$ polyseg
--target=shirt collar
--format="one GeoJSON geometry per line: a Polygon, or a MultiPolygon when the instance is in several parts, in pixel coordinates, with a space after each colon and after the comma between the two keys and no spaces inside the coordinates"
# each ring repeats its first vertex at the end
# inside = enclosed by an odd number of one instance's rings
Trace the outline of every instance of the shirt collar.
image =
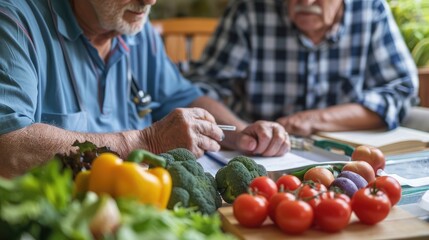
{"type": "MultiPolygon", "coordinates": [[[[142,42],[142,38],[143,38],[141,31],[140,32],[134,35],[122,35],[122,38],[127,45],[129,46],[133,46],[137,45],[142,42]]],[[[142,31],[144,31],[147,26],[150,23],[146,22],[143,27],[142,31]]]]}
{"type": "Polygon", "coordinates": [[[66,38],[70,40],[76,40],[83,32],[78,23],[74,14],[69,0],[49,0],[53,6],[51,10],[53,15],[56,19],[58,31],[61,34],[66,38]]]}

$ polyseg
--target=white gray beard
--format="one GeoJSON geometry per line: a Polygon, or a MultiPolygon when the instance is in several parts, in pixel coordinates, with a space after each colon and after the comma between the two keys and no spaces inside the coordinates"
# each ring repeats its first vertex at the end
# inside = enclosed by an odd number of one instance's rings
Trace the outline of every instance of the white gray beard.
{"type": "Polygon", "coordinates": [[[141,25],[139,26],[131,27],[131,25],[130,25],[124,21],[122,22],[124,23],[120,24],[119,29],[115,29],[122,34],[129,35],[134,35],[140,32],[142,29],[145,23],[147,22],[149,14],[150,14],[151,7],[149,4],[146,8],[145,13],[145,15],[141,22],[141,25]]]}
{"type": "Polygon", "coordinates": [[[107,4],[108,5],[104,5],[97,13],[97,16],[100,22],[102,28],[109,31],[115,31],[121,34],[130,35],[134,35],[141,31],[148,18],[151,9],[151,5],[145,5],[145,15],[142,20],[140,25],[136,24],[132,25],[123,20],[122,16],[124,12],[122,8],[118,11],[115,3],[107,4]]]}

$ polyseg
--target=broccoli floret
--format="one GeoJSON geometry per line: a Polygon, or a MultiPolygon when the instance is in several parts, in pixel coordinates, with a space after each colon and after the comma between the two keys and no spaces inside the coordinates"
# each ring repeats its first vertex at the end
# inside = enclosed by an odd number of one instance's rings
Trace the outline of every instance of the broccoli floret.
{"type": "Polygon", "coordinates": [[[188,191],[182,188],[178,187],[173,187],[171,193],[169,202],[167,206],[168,209],[174,209],[175,204],[179,202],[181,202],[182,206],[188,206],[190,197],[188,191]]]}
{"type": "Polygon", "coordinates": [[[185,148],[175,148],[177,149],[173,149],[166,152],[171,155],[175,160],[176,161],[180,161],[195,160],[197,159],[195,155],[192,152],[185,148]]]}
{"type": "Polygon", "coordinates": [[[209,193],[210,193],[211,198],[213,198],[215,202],[215,206],[220,207],[222,204],[222,200],[219,193],[217,189],[217,184],[215,179],[213,175],[208,172],[205,172],[206,177],[209,181],[210,184],[208,184],[215,187],[213,188],[208,188],[210,189],[209,193]]]}
{"type": "Polygon", "coordinates": [[[227,165],[218,170],[215,177],[217,188],[221,195],[224,201],[228,203],[233,203],[236,197],[241,194],[247,192],[247,189],[251,181],[255,178],[261,176],[267,176],[267,171],[262,165],[258,164],[252,159],[245,156],[238,156],[229,161],[227,165]]]}
{"type": "Polygon", "coordinates": [[[173,156],[167,153],[162,153],[158,155],[162,157],[166,160],[166,164],[165,168],[166,167],[171,164],[171,163],[175,161],[175,160],[173,156]]]}
{"type": "MultiPolygon", "coordinates": [[[[172,178],[173,185],[173,189],[167,208],[172,209],[180,201],[183,207],[197,207],[201,213],[210,214],[214,213],[222,204],[221,197],[217,191],[216,182],[213,176],[205,172],[201,164],[196,161],[191,159],[183,160],[183,155],[179,155],[179,160],[175,158],[175,161],[170,163],[166,168],[169,172],[172,178]]],[[[169,150],[168,154],[174,155],[169,150]]]]}

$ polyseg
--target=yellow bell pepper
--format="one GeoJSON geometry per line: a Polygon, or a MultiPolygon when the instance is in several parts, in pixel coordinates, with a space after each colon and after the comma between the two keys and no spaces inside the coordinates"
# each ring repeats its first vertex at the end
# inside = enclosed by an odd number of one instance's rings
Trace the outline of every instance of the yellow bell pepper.
{"type": "Polygon", "coordinates": [[[109,153],[104,153],[98,156],[92,163],[90,176],[89,179],[89,190],[101,195],[102,193],[111,194],[113,193],[113,183],[115,178],[112,174],[115,168],[123,164],[123,160],[115,154],[109,153]]]}
{"type": "Polygon", "coordinates": [[[161,209],[165,209],[167,207],[170,197],[172,189],[172,181],[171,177],[169,173],[166,169],[159,167],[154,167],[156,168],[149,169],[148,172],[158,177],[163,187],[162,186],[160,197],[159,206],[161,209]]]}
{"type": "Polygon", "coordinates": [[[133,197],[137,198],[141,202],[147,204],[151,203],[156,205],[162,209],[161,202],[165,201],[161,197],[163,186],[160,179],[155,175],[145,170],[140,166],[136,163],[128,162],[124,162],[121,166],[115,169],[114,175],[116,178],[113,185],[114,189],[113,196],[116,197],[133,197]]]}
{"type": "MultiPolygon", "coordinates": [[[[166,208],[171,193],[172,185],[171,177],[167,170],[162,167],[157,167],[146,170],[136,162],[144,162],[148,163],[152,166],[165,166],[165,159],[150,153],[144,150],[137,150],[130,154],[133,162],[125,162],[116,155],[109,153],[104,153],[99,156],[93,161],[88,183],[88,190],[98,194],[107,193],[114,197],[132,197],[137,199],[141,202],[147,204],[152,204],[162,209],[166,208]]],[[[77,184],[78,177],[75,182],[77,184]]]]}

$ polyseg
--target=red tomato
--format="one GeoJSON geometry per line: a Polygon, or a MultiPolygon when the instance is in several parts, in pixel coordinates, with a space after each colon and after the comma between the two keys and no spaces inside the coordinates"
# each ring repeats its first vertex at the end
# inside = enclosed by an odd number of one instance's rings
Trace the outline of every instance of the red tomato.
{"type": "Polygon", "coordinates": [[[278,189],[276,184],[273,180],[268,177],[264,176],[260,176],[253,179],[249,186],[253,192],[263,196],[268,200],[272,197],[271,196],[278,192],[278,189]]]}
{"type": "Polygon", "coordinates": [[[263,222],[264,222],[268,215],[268,202],[265,197],[258,195],[253,195],[245,193],[238,196],[233,203],[233,212],[234,216],[241,225],[245,227],[253,228],[261,226],[263,222]]]}
{"type": "Polygon", "coordinates": [[[282,185],[283,187],[283,191],[293,191],[297,189],[301,184],[301,182],[299,178],[293,175],[282,175],[281,177],[277,179],[276,184],[278,188],[278,189],[282,189],[282,185]]]}
{"type": "Polygon", "coordinates": [[[400,201],[402,193],[402,189],[400,184],[395,178],[388,176],[380,176],[382,177],[378,177],[373,181],[368,184],[369,189],[374,187],[383,191],[388,197],[393,207],[395,205],[400,201]]]}
{"type": "Polygon", "coordinates": [[[351,156],[352,161],[363,161],[367,162],[371,165],[373,169],[375,174],[376,174],[378,169],[384,169],[385,165],[385,158],[383,153],[380,149],[369,146],[364,146],[364,145],[356,147],[351,156]]]}
{"type": "Polygon", "coordinates": [[[372,225],[377,223],[381,221],[387,217],[389,213],[391,208],[391,204],[389,199],[385,193],[375,188],[362,188],[357,191],[353,196],[351,202],[351,206],[353,211],[362,223],[372,225]]]}
{"type": "Polygon", "coordinates": [[[337,198],[338,199],[325,199],[320,202],[316,207],[314,211],[314,215],[315,223],[321,230],[328,232],[337,232],[345,228],[349,223],[352,211],[350,205],[341,199],[337,198]]]}
{"type": "Polygon", "coordinates": [[[351,201],[350,197],[349,197],[346,195],[342,193],[335,193],[334,196],[335,199],[339,199],[344,201],[345,202],[349,205],[350,205],[351,201]]]}
{"type": "Polygon", "coordinates": [[[291,201],[296,199],[294,195],[292,193],[286,192],[279,192],[275,194],[270,198],[268,206],[268,214],[270,218],[274,223],[275,221],[275,212],[278,205],[284,200],[291,200],[291,201]]]}
{"type": "Polygon", "coordinates": [[[302,233],[308,229],[311,225],[313,221],[314,215],[313,210],[310,205],[305,202],[300,200],[294,201],[282,201],[278,206],[276,210],[276,225],[283,231],[290,234],[298,234],[302,233]]]}
{"type": "Polygon", "coordinates": [[[302,186],[299,190],[298,194],[298,198],[306,202],[314,209],[320,202],[322,198],[326,198],[327,194],[327,188],[323,185],[319,183],[315,183],[311,182],[312,183],[307,183],[302,186]]]}
{"type": "Polygon", "coordinates": [[[325,187],[329,187],[334,180],[335,179],[333,173],[327,169],[323,167],[314,167],[310,169],[304,174],[304,181],[306,181],[311,180],[311,181],[323,184],[325,187]]]}
{"type": "Polygon", "coordinates": [[[351,201],[350,197],[348,197],[348,196],[344,194],[339,192],[329,191],[328,192],[325,198],[323,199],[339,199],[344,201],[345,202],[350,205],[351,201]]]}

